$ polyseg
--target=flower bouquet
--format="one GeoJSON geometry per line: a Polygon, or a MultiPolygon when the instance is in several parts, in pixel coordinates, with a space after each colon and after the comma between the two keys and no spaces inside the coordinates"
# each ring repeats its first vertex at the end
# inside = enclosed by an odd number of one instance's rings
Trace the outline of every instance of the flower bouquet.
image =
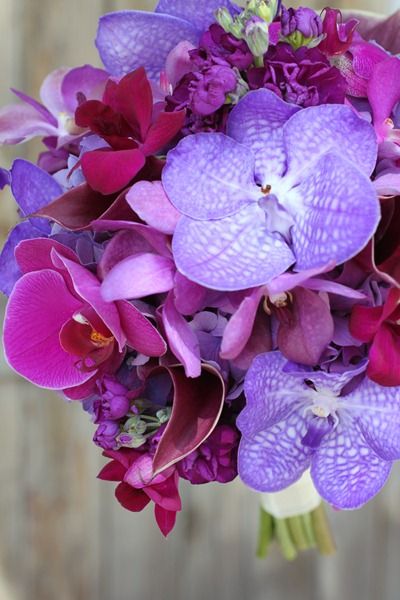
{"type": "Polygon", "coordinates": [[[178,489],[181,478],[194,485],[232,481],[238,474],[244,484],[261,494],[259,555],[264,556],[275,537],[287,559],[314,545],[327,554],[334,548],[321,500],[340,510],[360,508],[382,489],[400,452],[400,106],[399,13],[386,21],[360,22],[328,7],[320,15],[308,8],[287,9],[276,0],[249,0],[243,9],[228,0],[160,0],[155,13],[125,10],[101,17],[96,42],[105,70],[91,66],[58,69],[44,80],[38,101],[15,89],[20,102],[0,110],[0,142],[14,145],[40,135],[45,146],[35,165],[20,158],[0,173],[1,186],[10,185],[21,219],[6,240],[0,259],[0,288],[9,297],[4,324],[4,350],[9,365],[34,385],[58,391],[63,398],[80,402],[96,426],[93,440],[108,460],[98,477],[116,483],[115,496],[125,509],[138,512],[152,502],[158,527],[165,536],[171,531],[182,505],[178,489]]]}

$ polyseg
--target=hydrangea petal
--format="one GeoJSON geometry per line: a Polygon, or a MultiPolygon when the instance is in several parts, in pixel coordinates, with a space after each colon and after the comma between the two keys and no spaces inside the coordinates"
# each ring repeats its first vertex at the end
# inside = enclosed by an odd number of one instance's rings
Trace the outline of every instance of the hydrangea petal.
{"type": "Polygon", "coordinates": [[[270,183],[268,179],[274,175],[282,175],[286,166],[286,159],[283,138],[283,126],[293,114],[300,110],[298,106],[287,103],[270,90],[262,89],[248,93],[231,112],[227,125],[227,134],[252,150],[256,159],[256,175],[259,182],[263,185],[270,183]]]}
{"type": "Polygon", "coordinates": [[[258,491],[265,492],[275,492],[285,488],[296,481],[309,466],[311,450],[302,445],[301,441],[307,430],[305,422],[298,412],[294,412],[284,420],[274,425],[266,431],[261,431],[250,437],[243,436],[239,445],[238,468],[240,477],[245,484],[258,491]]]}
{"type": "Polygon", "coordinates": [[[330,439],[319,448],[312,459],[311,475],[317,490],[324,499],[338,509],[354,509],[358,508],[367,502],[380,491],[387,479],[391,469],[392,463],[381,459],[364,441],[360,432],[356,427],[342,427],[340,423],[337,428],[331,433],[330,439]]]}
{"type": "Polygon", "coordinates": [[[219,219],[233,214],[243,207],[250,204],[262,195],[261,190],[254,183],[254,158],[247,148],[221,133],[200,133],[185,138],[172,150],[168,154],[166,165],[163,171],[162,180],[164,188],[173,205],[183,214],[196,219],[219,219]]]}
{"type": "Polygon", "coordinates": [[[322,155],[334,151],[355,165],[369,177],[375,167],[377,155],[377,140],[373,127],[366,121],[362,119],[349,107],[341,105],[322,105],[304,109],[295,114],[286,124],[284,128],[284,137],[288,163],[288,171],[286,175],[293,184],[304,179],[304,171],[311,171],[322,155]]]}
{"type": "Polygon", "coordinates": [[[199,284],[212,289],[230,291],[263,285],[286,270],[295,261],[292,252],[278,234],[272,234],[266,231],[263,225],[264,213],[259,207],[253,206],[225,219],[207,222],[197,221],[184,217],[178,223],[173,240],[173,253],[178,270],[187,277],[199,284]]]}
{"type": "Polygon", "coordinates": [[[123,75],[141,66],[145,67],[148,75],[151,79],[156,79],[164,68],[166,59],[169,53],[180,41],[185,40],[196,43],[198,39],[197,29],[191,23],[175,17],[167,15],[125,10],[107,14],[100,18],[96,41],[96,45],[103,63],[110,74],[117,76],[123,75]]]}
{"type": "Polygon", "coordinates": [[[283,369],[287,362],[284,356],[279,352],[268,352],[255,358],[246,376],[244,389],[246,397],[246,406],[240,414],[237,420],[237,425],[245,438],[253,437],[257,433],[270,427],[281,421],[296,408],[295,398],[297,389],[299,393],[303,389],[302,382],[293,380],[288,387],[288,375],[283,369]]]}
{"type": "Polygon", "coordinates": [[[384,460],[392,461],[400,458],[400,392],[398,387],[384,387],[375,383],[366,377],[349,398],[348,406],[349,410],[356,410],[358,424],[368,445],[384,460]]]}
{"type": "Polygon", "coordinates": [[[297,259],[296,270],[309,269],[324,265],[332,260],[339,264],[355,256],[368,242],[376,230],[380,216],[380,206],[375,190],[367,177],[350,163],[336,154],[328,153],[322,157],[309,175],[291,194],[297,195],[297,200],[293,200],[291,212],[295,220],[295,225],[292,230],[293,249],[297,259]]]}
{"type": "Polygon", "coordinates": [[[59,389],[76,386],[93,377],[93,372],[83,372],[76,368],[77,358],[66,353],[60,345],[59,334],[62,325],[77,311],[82,307],[82,302],[70,294],[61,275],[53,271],[45,270],[27,274],[18,281],[11,295],[7,306],[4,327],[4,344],[6,358],[11,367],[31,382],[39,386],[51,389],[59,389]],[[54,298],[57,298],[57,310],[54,310],[54,298]]]}
{"type": "Polygon", "coordinates": [[[0,291],[9,296],[15,284],[22,275],[21,270],[15,258],[15,249],[21,241],[34,238],[35,237],[39,237],[43,234],[28,221],[17,224],[10,232],[0,254],[0,291]]]}
{"type": "Polygon", "coordinates": [[[159,0],[156,9],[156,13],[161,13],[182,19],[191,23],[200,32],[206,29],[215,19],[214,14],[217,9],[222,7],[231,8],[233,4],[228,0],[202,0],[201,4],[196,0],[159,0]]]}

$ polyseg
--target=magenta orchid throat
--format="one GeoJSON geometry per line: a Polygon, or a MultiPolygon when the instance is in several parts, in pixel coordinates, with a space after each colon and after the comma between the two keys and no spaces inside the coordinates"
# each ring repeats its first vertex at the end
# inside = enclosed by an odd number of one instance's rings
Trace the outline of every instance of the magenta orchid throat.
{"type": "Polygon", "coordinates": [[[21,158],[0,172],[0,187],[10,186],[21,220],[10,233],[0,256],[0,289],[9,297],[4,324],[4,351],[9,365],[29,381],[80,402],[96,426],[93,439],[109,460],[98,477],[116,483],[116,499],[126,508],[137,513],[152,502],[159,530],[168,535],[182,506],[178,488],[182,478],[195,485],[213,482],[228,483],[238,475],[244,483],[261,494],[263,551],[274,536],[289,559],[298,550],[316,545],[324,552],[332,547],[327,526],[321,526],[321,499],[338,509],[358,509],[381,490],[400,451],[400,79],[399,12],[388,19],[345,20],[339,11],[327,7],[320,15],[308,8],[286,8],[277,0],[249,0],[243,9],[228,0],[160,0],[154,13],[127,10],[102,16],[95,42],[105,69],[88,66],[59,69],[46,77],[38,101],[14,89],[19,103],[0,109],[0,143],[15,145],[40,136],[45,146],[35,165],[21,158]],[[307,510],[295,503],[301,482],[307,510]]]}

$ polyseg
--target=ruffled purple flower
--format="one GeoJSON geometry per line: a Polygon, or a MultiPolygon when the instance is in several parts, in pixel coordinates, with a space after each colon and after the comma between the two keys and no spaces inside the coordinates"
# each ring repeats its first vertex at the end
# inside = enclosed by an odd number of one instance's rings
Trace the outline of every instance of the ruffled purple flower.
{"type": "Polygon", "coordinates": [[[286,37],[297,31],[302,34],[305,38],[315,38],[321,35],[323,27],[321,18],[319,16],[315,11],[307,7],[291,8],[287,9],[282,7],[281,17],[282,35],[286,37]]]}
{"type": "Polygon", "coordinates": [[[292,363],[287,363],[279,351],[258,356],[248,372],[245,383],[246,407],[237,419],[237,424],[242,433],[239,451],[239,473],[245,483],[258,491],[273,492],[283,489],[300,478],[305,469],[311,468],[311,475],[318,491],[325,500],[337,508],[346,509],[358,508],[377,494],[387,480],[393,461],[400,459],[400,388],[385,388],[365,378],[357,379],[365,371],[366,361],[361,362],[356,369],[339,373],[308,370],[292,363]]]}
{"type": "Polygon", "coordinates": [[[235,73],[230,67],[215,65],[201,72],[196,72],[191,74],[187,79],[188,83],[187,90],[188,98],[187,105],[195,115],[206,116],[215,112],[222,107],[226,100],[227,95],[235,90],[237,82],[237,78],[235,73]]]}
{"type": "Polygon", "coordinates": [[[205,442],[198,448],[177,464],[177,469],[180,477],[188,480],[193,484],[202,484],[214,481],[221,483],[227,483],[233,480],[237,474],[237,452],[239,437],[237,430],[230,426],[226,425],[222,425],[217,427],[205,442]]]}
{"type": "Polygon", "coordinates": [[[117,421],[129,413],[131,403],[128,395],[129,393],[126,387],[119,383],[115,377],[109,376],[104,376],[98,384],[100,398],[94,402],[94,406],[96,414],[96,422],[99,423],[106,421],[117,421]]]}
{"type": "Polygon", "coordinates": [[[248,73],[248,82],[251,89],[267,88],[271,90],[287,102],[305,107],[329,103],[344,104],[346,83],[344,78],[336,67],[332,67],[328,59],[316,48],[311,49],[304,47],[295,50],[288,44],[281,44],[271,47],[265,57],[264,66],[250,69],[248,73]]]}
{"type": "Polygon", "coordinates": [[[120,428],[118,423],[114,421],[102,421],[98,426],[93,438],[94,443],[105,450],[110,450],[117,449],[118,445],[117,441],[117,437],[120,431],[120,428]]]}
{"type": "Polygon", "coordinates": [[[235,38],[232,34],[225,32],[223,28],[217,24],[213,24],[203,35],[200,40],[199,49],[191,51],[192,60],[197,64],[202,61],[206,60],[211,61],[215,64],[227,64],[240,70],[245,70],[253,63],[253,56],[248,46],[244,40],[235,38]]]}

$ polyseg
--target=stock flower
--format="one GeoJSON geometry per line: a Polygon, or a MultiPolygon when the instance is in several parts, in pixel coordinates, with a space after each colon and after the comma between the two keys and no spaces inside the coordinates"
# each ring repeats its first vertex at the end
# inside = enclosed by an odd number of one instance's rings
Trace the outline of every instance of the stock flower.
{"type": "Polygon", "coordinates": [[[284,102],[269,90],[257,90],[247,94],[233,110],[229,118],[226,135],[216,133],[198,134],[184,138],[168,155],[162,178],[164,188],[170,200],[182,215],[174,232],[172,250],[178,270],[188,278],[208,288],[229,291],[264,285],[293,265],[297,271],[320,267],[332,262],[339,264],[357,254],[367,243],[377,227],[380,215],[379,201],[369,177],[376,164],[377,146],[374,129],[346,106],[326,105],[301,110],[296,106],[284,102]]]}
{"type": "Polygon", "coordinates": [[[239,474],[245,483],[258,491],[273,492],[283,489],[298,479],[307,468],[311,467],[311,475],[318,492],[328,502],[339,509],[355,509],[367,502],[381,489],[389,475],[393,461],[400,458],[400,388],[384,388],[366,378],[358,381],[365,367],[365,363],[354,370],[341,373],[328,373],[308,370],[286,362],[279,351],[258,356],[247,373],[245,383],[246,407],[238,418],[237,424],[242,433],[239,451],[239,474]]]}
{"type": "Polygon", "coordinates": [[[95,275],[80,265],[75,253],[55,241],[40,238],[21,242],[16,249],[16,258],[23,275],[16,284],[8,302],[4,328],[4,338],[5,354],[10,366],[27,379],[42,387],[66,391],[70,397],[79,399],[89,396],[95,387],[96,378],[105,373],[114,372],[122,362],[127,346],[134,348],[149,356],[159,356],[165,352],[165,343],[153,325],[131,304],[125,301],[112,303],[103,301],[100,292],[100,282],[95,275]]]}

